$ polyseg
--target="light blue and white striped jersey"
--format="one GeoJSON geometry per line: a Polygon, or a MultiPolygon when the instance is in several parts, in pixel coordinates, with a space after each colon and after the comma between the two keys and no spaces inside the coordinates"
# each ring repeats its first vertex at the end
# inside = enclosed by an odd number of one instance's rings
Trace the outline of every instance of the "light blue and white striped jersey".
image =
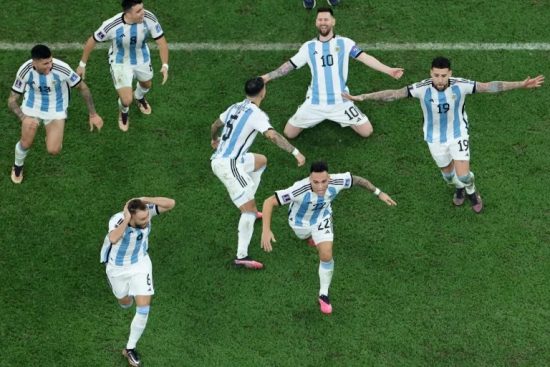
{"type": "MultiPolygon", "coordinates": [[[[104,240],[100,255],[100,262],[103,263],[107,262],[112,265],[119,266],[128,266],[136,263],[147,255],[148,247],[148,237],[151,230],[151,218],[159,214],[158,207],[153,204],[147,204],[149,215],[149,221],[145,228],[135,228],[128,225],[120,240],[116,243],[111,243],[107,234],[104,240]]],[[[111,217],[109,221],[109,233],[115,229],[123,222],[124,218],[123,212],[119,212],[111,217]]]]}
{"type": "Polygon", "coordinates": [[[127,24],[124,20],[123,13],[120,13],[107,20],[94,32],[93,37],[96,42],[104,42],[112,39],[112,43],[109,49],[109,63],[133,65],[140,65],[148,63],[151,61],[150,52],[146,42],[149,34],[155,40],[160,38],[164,35],[162,28],[154,14],[144,9],[144,19],[142,23],[127,24]]]}
{"type": "Polygon", "coordinates": [[[351,173],[347,172],[346,173],[334,174],[329,174],[329,184],[324,196],[320,196],[312,191],[311,185],[309,177],[296,182],[290,187],[286,189],[276,191],[275,195],[280,205],[290,204],[288,215],[289,217],[289,224],[293,227],[307,227],[314,226],[322,222],[323,219],[332,216],[332,210],[331,203],[341,190],[351,188],[353,181],[351,173]]]}
{"type": "Polygon", "coordinates": [[[308,88],[306,98],[306,102],[314,105],[333,105],[337,103],[343,103],[342,92],[349,92],[346,84],[348,75],[349,57],[357,58],[363,51],[351,39],[337,35],[328,41],[322,42],[316,38],[303,44],[297,54],[289,60],[295,68],[300,68],[307,63],[309,65],[312,76],[311,83],[308,88]]]}
{"type": "Polygon", "coordinates": [[[248,99],[231,106],[218,117],[224,124],[219,145],[210,159],[222,158],[237,159],[244,155],[252,144],[258,132],[263,133],[272,128],[266,113],[248,99]]]}
{"type": "Polygon", "coordinates": [[[24,114],[43,119],[65,119],[70,97],[70,89],[80,83],[81,79],[71,68],[67,63],[52,57],[53,66],[50,72],[46,75],[38,73],[32,66],[32,59],[25,62],[18,71],[11,90],[19,94],[24,94],[24,98],[21,107],[24,114]]]}
{"type": "Polygon", "coordinates": [[[410,97],[414,97],[419,99],[424,115],[424,140],[429,143],[445,143],[460,138],[464,138],[468,137],[468,119],[464,107],[466,95],[475,93],[476,85],[475,81],[458,78],[450,78],[448,87],[443,91],[438,91],[433,85],[431,79],[427,79],[417,83],[408,86],[408,92],[410,97]]]}

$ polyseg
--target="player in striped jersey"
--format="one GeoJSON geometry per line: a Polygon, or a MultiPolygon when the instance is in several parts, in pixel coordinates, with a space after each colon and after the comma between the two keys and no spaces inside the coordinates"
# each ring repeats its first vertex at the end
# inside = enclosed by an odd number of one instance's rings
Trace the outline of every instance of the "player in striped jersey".
{"type": "Polygon", "coordinates": [[[80,91],[89,111],[90,132],[95,126],[99,130],[103,125],[103,120],[96,112],[90,90],[77,74],[64,62],[52,57],[51,51],[46,45],[35,45],[31,51],[31,59],[25,62],[18,70],[8,102],[9,109],[14,112],[21,121],[21,137],[15,146],[15,160],[11,173],[11,181],[19,185],[23,179],[23,167],[25,159],[33,142],[40,123],[44,124],[46,132],[46,143],[47,151],[54,156],[61,152],[65,123],[70,96],[70,88],[76,87],[80,91]],[[18,102],[20,95],[25,95],[20,107],[18,102]]]}
{"type": "Polygon", "coordinates": [[[528,89],[540,87],[544,81],[544,76],[540,75],[535,78],[529,77],[522,81],[509,82],[505,81],[477,82],[453,77],[450,60],[443,57],[437,57],[432,61],[431,70],[431,78],[396,90],[388,90],[355,96],[344,93],[345,98],[356,101],[373,100],[391,101],[409,97],[419,98],[424,116],[424,139],[427,143],[433,159],[439,168],[446,183],[455,187],[455,192],[453,198],[454,205],[459,206],[463,204],[466,195],[471,202],[473,211],[477,213],[481,212],[483,208],[483,203],[474,183],[474,174],[470,170],[469,124],[467,115],[464,107],[466,95],[476,93],[494,93],[522,88],[528,89]]]}
{"type": "Polygon", "coordinates": [[[351,39],[335,35],[334,28],[336,22],[331,8],[319,8],[317,12],[316,25],[319,33],[318,37],[303,44],[297,54],[277,69],[261,77],[267,82],[287,74],[292,70],[300,68],[307,64],[310,68],[312,79],[307,91],[306,100],[289,120],[284,129],[284,134],[289,138],[295,138],[303,129],[313,127],[326,119],[337,123],[344,127],[350,127],[362,137],[367,137],[372,133],[373,129],[369,119],[355,106],[353,102],[342,98],[340,93],[348,91],[347,83],[349,59],[353,58],[373,69],[385,73],[398,80],[403,74],[403,69],[386,66],[372,56],[365,53],[351,39]]]}
{"type": "Polygon", "coordinates": [[[136,307],[136,312],[131,324],[129,338],[126,346],[122,352],[132,366],[141,366],[140,359],[135,347],[146,326],[152,297],[154,290],[152,270],[152,264],[148,254],[148,239],[151,229],[151,218],[157,215],[170,210],[175,206],[175,201],[169,198],[159,197],[144,197],[137,199],[131,199],[125,205],[123,211],[112,216],[109,221],[109,232],[106,236],[100,254],[100,262],[106,264],[106,273],[113,292],[120,306],[125,309],[131,308],[135,299],[136,307]]]}
{"type": "Polygon", "coordinates": [[[119,128],[123,131],[127,131],[129,127],[129,107],[135,97],[137,105],[142,113],[148,115],[152,112],[151,107],[145,96],[152,86],[153,71],[150,52],[146,42],[149,35],[155,40],[158,47],[162,64],[160,71],[163,75],[162,85],[166,82],[168,75],[168,67],[169,50],[162,28],[155,15],[149,11],[144,9],[142,0],[122,0],[123,12],[117,14],[103,23],[86,42],[77,72],[84,78],[87,61],[97,42],[112,41],[109,51],[109,62],[113,81],[119,97],[118,101],[119,109],[119,128]],[[138,81],[135,91],[131,92],[134,77],[138,81]]]}
{"type": "Polygon", "coordinates": [[[211,166],[214,173],[222,182],[228,191],[232,201],[240,209],[241,214],[238,226],[238,242],[237,255],[233,262],[237,266],[252,269],[261,269],[264,265],[248,257],[248,249],[253,232],[253,228],[256,217],[259,217],[254,197],[259,185],[262,174],[266,167],[267,159],[263,154],[247,153],[258,132],[262,134],[282,149],[294,155],[300,167],[305,163],[305,157],[282,136],[273,129],[266,114],[259,107],[266,94],[266,89],[262,78],[258,77],[248,80],[245,84],[246,99],[231,106],[214,121],[211,127],[211,146],[216,150],[211,157],[211,166]],[[223,127],[220,139],[217,132],[223,127]]]}
{"type": "Polygon", "coordinates": [[[324,162],[318,161],[311,164],[309,177],[296,182],[289,188],[276,191],[274,195],[266,199],[263,204],[263,227],[261,239],[261,247],[268,252],[272,251],[272,241],[276,242],[271,229],[271,221],[273,208],[280,205],[290,204],[288,215],[288,223],[298,237],[307,241],[311,245],[317,247],[320,259],[319,272],[320,283],[319,302],[321,312],[328,314],[332,313],[332,306],[329,299],[329,287],[332,279],[334,264],[332,252],[333,244],[332,210],[331,203],[342,190],[355,186],[360,186],[374,193],[381,200],[391,207],[397,205],[391,197],[376,187],[368,180],[350,173],[328,174],[328,165],[324,162]]]}

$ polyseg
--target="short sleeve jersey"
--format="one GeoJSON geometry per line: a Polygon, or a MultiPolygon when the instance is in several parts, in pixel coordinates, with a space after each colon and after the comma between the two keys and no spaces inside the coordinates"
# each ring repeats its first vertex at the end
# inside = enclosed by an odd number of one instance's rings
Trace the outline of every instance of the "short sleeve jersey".
{"type": "Polygon", "coordinates": [[[465,108],[465,99],[466,95],[475,93],[477,82],[459,78],[450,78],[448,87],[443,91],[439,91],[433,85],[431,79],[427,79],[423,81],[408,86],[408,92],[410,97],[419,98],[424,117],[424,123],[423,127],[424,135],[424,140],[429,143],[446,143],[455,139],[468,137],[468,120],[465,108]]]}
{"type": "Polygon", "coordinates": [[[248,150],[252,144],[258,132],[263,133],[272,128],[266,113],[248,99],[231,106],[218,117],[224,124],[219,145],[210,159],[224,158],[233,159],[241,158],[248,150]]]}
{"type": "MultiPolygon", "coordinates": [[[[126,266],[134,264],[147,255],[148,247],[148,237],[151,231],[151,218],[159,214],[158,207],[153,204],[148,204],[147,208],[149,212],[149,221],[144,228],[127,227],[123,235],[117,243],[112,244],[109,240],[108,234],[105,238],[103,246],[101,250],[100,261],[103,263],[107,262],[112,265],[119,266],[126,266]]],[[[109,233],[115,229],[123,222],[124,218],[123,212],[119,212],[111,217],[109,221],[109,233]]]]}
{"type": "Polygon", "coordinates": [[[310,68],[312,78],[306,96],[306,102],[315,105],[332,105],[343,102],[341,92],[349,92],[346,84],[348,75],[349,57],[356,58],[363,52],[351,39],[337,35],[328,41],[322,42],[317,39],[314,39],[303,44],[296,55],[289,60],[295,68],[300,68],[307,64],[310,68]]]}
{"type": "Polygon", "coordinates": [[[93,37],[96,42],[102,42],[111,41],[111,45],[109,49],[109,62],[113,64],[140,65],[149,63],[151,59],[150,52],[146,42],[149,35],[156,40],[163,37],[164,33],[160,24],[154,14],[147,10],[144,10],[144,19],[142,23],[127,24],[124,20],[123,13],[120,13],[107,20],[94,32],[93,37]]]}
{"type": "Polygon", "coordinates": [[[329,185],[324,195],[320,196],[313,192],[309,178],[306,178],[296,182],[290,187],[286,189],[276,191],[275,194],[277,200],[280,205],[290,204],[288,216],[289,224],[293,227],[309,227],[317,225],[325,218],[330,217],[332,213],[331,203],[342,190],[350,188],[353,183],[352,176],[349,172],[329,175],[329,185]]]}

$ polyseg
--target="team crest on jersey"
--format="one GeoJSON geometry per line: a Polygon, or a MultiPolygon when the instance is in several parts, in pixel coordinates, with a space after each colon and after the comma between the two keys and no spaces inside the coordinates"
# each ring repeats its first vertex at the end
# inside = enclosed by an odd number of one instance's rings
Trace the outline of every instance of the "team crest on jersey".
{"type": "Polygon", "coordinates": [[[340,47],[338,46],[335,47],[335,52],[338,53],[340,51],[340,47]]]}

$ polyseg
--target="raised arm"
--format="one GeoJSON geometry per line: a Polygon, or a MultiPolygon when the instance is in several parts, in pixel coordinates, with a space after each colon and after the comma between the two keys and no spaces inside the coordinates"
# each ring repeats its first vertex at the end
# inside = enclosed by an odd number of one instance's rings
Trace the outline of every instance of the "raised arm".
{"type": "Polygon", "coordinates": [[[175,204],[176,203],[174,199],[163,197],[141,197],[140,200],[144,202],[146,204],[153,204],[157,206],[159,213],[162,213],[170,210],[174,208],[175,204]]]}
{"type": "Polygon", "coordinates": [[[83,80],[85,77],[85,68],[89,58],[89,56],[94,48],[96,44],[96,42],[92,35],[87,41],[84,47],[83,51],[79,65],[76,70],[76,73],[82,77],[83,80]]]}
{"type": "Polygon", "coordinates": [[[289,141],[273,129],[269,129],[263,134],[279,147],[287,152],[292,154],[296,159],[299,167],[300,166],[304,165],[305,161],[305,157],[300,153],[298,149],[288,142],[289,141]]]}
{"type": "Polygon", "coordinates": [[[169,51],[168,44],[166,39],[163,35],[162,37],[156,40],[156,44],[157,44],[162,65],[160,71],[163,75],[163,80],[161,84],[164,85],[167,80],[168,76],[169,62],[169,51]]]}
{"type": "Polygon", "coordinates": [[[353,186],[357,186],[362,187],[368,190],[376,195],[381,200],[391,207],[397,205],[395,201],[388,195],[380,190],[380,189],[376,187],[368,180],[362,177],[353,175],[352,174],[353,186]]]}
{"type": "Polygon", "coordinates": [[[380,62],[379,60],[372,56],[367,54],[368,53],[362,52],[356,59],[372,69],[379,71],[388,75],[396,79],[401,78],[405,70],[401,68],[393,68],[386,65],[380,62]]]}
{"type": "Polygon", "coordinates": [[[212,123],[211,128],[211,144],[212,148],[217,149],[217,148],[219,144],[219,139],[218,132],[221,127],[223,127],[224,123],[218,118],[212,123]]]}
{"type": "Polygon", "coordinates": [[[77,87],[79,89],[82,96],[87,106],[89,114],[89,119],[90,131],[94,131],[93,130],[95,126],[98,130],[98,131],[102,128],[103,124],[103,120],[96,112],[91,92],[85,82],[81,80],[77,87]]]}
{"type": "Polygon", "coordinates": [[[540,75],[534,78],[528,77],[522,81],[493,81],[484,83],[480,82],[476,83],[476,91],[480,93],[496,93],[516,89],[526,89],[537,88],[541,87],[544,82],[544,75],[540,75]]]}
{"type": "Polygon", "coordinates": [[[358,101],[373,100],[389,102],[399,99],[408,98],[408,91],[407,87],[403,87],[405,88],[392,90],[387,90],[365,94],[358,95],[354,96],[347,93],[342,93],[342,96],[346,99],[354,101],[358,101]]]}
{"type": "Polygon", "coordinates": [[[295,69],[294,65],[289,61],[287,61],[278,68],[277,69],[270,72],[261,76],[265,83],[266,83],[272,80],[286,75],[291,71],[295,69]]]}
{"type": "Polygon", "coordinates": [[[262,224],[261,247],[267,252],[272,252],[272,246],[271,241],[276,242],[273,234],[271,230],[271,223],[273,208],[279,205],[275,195],[272,195],[264,201],[262,209],[262,224]]]}

